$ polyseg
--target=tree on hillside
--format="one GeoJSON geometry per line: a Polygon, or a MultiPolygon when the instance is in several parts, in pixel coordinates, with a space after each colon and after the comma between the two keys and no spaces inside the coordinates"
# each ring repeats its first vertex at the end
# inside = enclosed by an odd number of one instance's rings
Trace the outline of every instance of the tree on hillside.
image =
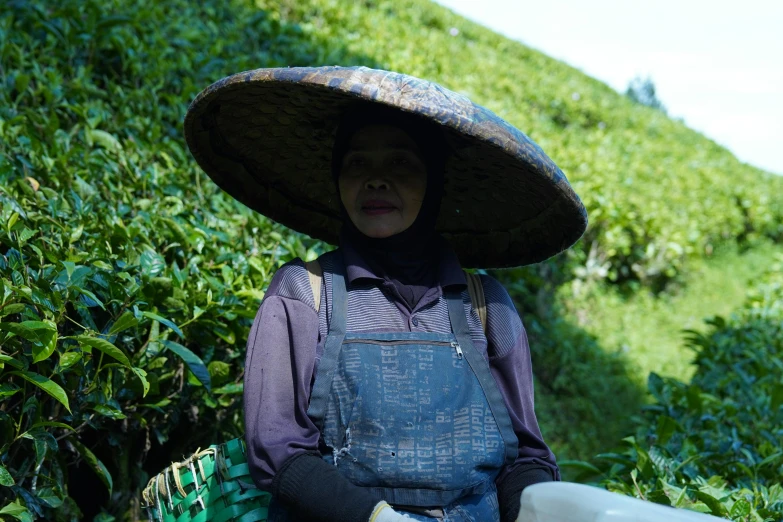
{"type": "Polygon", "coordinates": [[[643,105],[648,106],[666,113],[666,108],[659,99],[656,94],[656,89],[651,77],[642,78],[641,76],[636,76],[630,81],[627,89],[625,95],[635,102],[643,105]]]}

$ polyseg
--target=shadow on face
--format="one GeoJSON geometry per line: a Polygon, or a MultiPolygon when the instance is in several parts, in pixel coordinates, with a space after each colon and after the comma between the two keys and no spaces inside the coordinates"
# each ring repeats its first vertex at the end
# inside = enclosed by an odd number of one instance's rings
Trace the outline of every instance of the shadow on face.
{"type": "Polygon", "coordinates": [[[361,128],[354,133],[350,140],[348,149],[342,160],[338,181],[341,200],[352,222],[360,232],[371,238],[385,238],[402,232],[413,224],[421,208],[427,185],[427,169],[417,144],[404,130],[391,125],[372,124],[361,128]]]}

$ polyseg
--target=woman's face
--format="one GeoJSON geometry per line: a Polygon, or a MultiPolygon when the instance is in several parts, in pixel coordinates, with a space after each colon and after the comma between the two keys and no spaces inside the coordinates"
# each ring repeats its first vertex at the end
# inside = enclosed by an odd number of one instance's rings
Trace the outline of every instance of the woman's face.
{"type": "Polygon", "coordinates": [[[416,144],[409,135],[399,128],[388,125],[369,125],[358,130],[352,137],[343,160],[338,180],[341,199],[351,220],[360,232],[372,238],[385,238],[404,231],[413,224],[420,210],[425,194],[427,182],[426,167],[416,144]]]}

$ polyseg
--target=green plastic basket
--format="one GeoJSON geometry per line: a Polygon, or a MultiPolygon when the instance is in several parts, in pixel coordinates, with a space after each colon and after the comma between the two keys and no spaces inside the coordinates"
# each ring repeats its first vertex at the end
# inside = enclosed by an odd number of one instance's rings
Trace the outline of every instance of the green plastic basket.
{"type": "Polygon", "coordinates": [[[161,522],[258,522],[267,520],[270,493],[257,488],[250,477],[243,440],[238,438],[219,445],[214,445],[204,450],[199,450],[184,461],[173,463],[162,472],[151,478],[142,495],[142,506],[146,510],[150,521],[161,522]]]}

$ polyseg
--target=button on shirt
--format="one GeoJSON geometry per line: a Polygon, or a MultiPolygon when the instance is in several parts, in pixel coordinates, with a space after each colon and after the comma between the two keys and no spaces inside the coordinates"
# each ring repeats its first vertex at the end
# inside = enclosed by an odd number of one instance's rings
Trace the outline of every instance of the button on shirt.
{"type": "Polygon", "coordinates": [[[554,456],[541,435],[534,410],[531,358],[525,329],[508,293],[498,281],[489,276],[481,275],[487,307],[487,330],[485,335],[476,311],[472,309],[465,275],[454,252],[445,240],[440,240],[440,262],[436,282],[411,310],[390,282],[375,274],[350,245],[345,245],[318,258],[324,272],[319,313],[316,312],[308,274],[300,258],[283,265],[275,274],[254,319],[248,338],[244,382],[244,405],[248,464],[252,478],[260,488],[269,490],[275,474],[290,457],[306,452],[319,452],[319,432],[307,415],[310,394],[327,335],[331,313],[331,272],[340,261],[344,263],[348,290],[347,331],[399,332],[412,330],[448,333],[451,329],[443,289],[451,287],[462,290],[463,302],[472,340],[477,350],[488,360],[492,374],[504,398],[518,441],[518,459],[500,472],[498,484],[512,468],[522,465],[536,465],[550,469],[555,480],[561,480],[554,456]]]}

